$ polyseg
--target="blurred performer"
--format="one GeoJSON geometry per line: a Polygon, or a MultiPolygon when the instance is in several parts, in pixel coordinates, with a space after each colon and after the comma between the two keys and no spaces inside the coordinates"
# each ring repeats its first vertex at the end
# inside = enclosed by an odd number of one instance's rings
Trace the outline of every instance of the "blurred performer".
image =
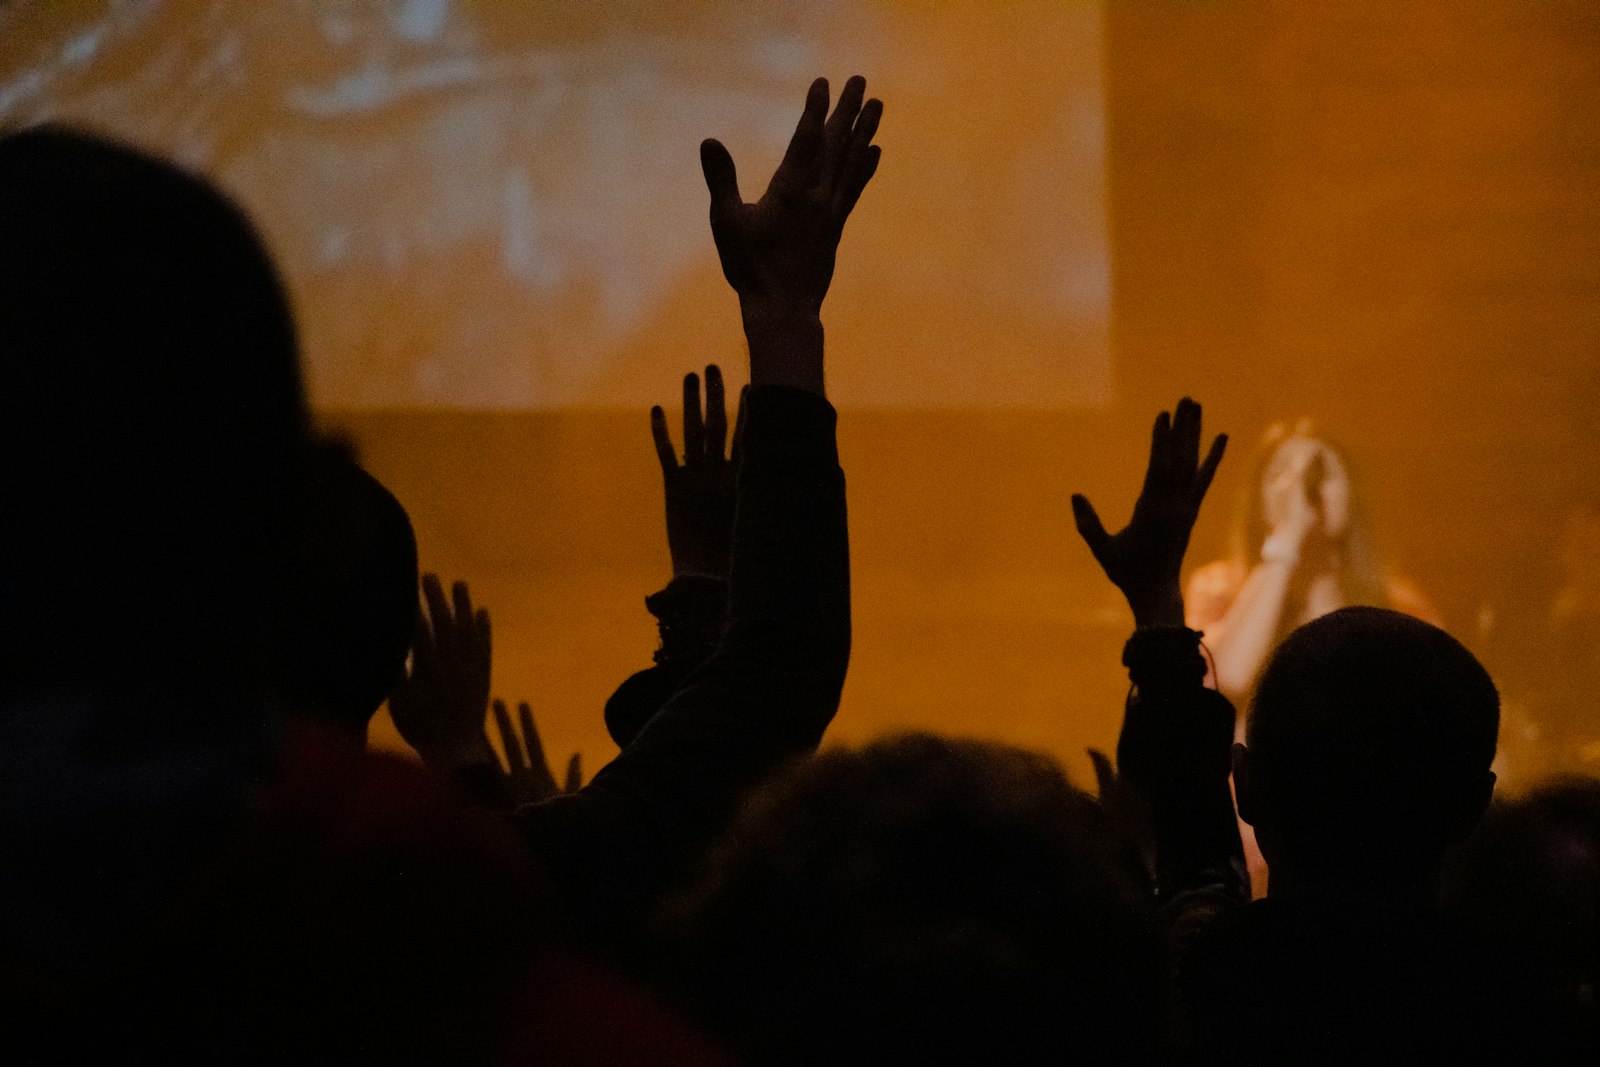
{"type": "MultiPolygon", "coordinates": [[[[1271,426],[1261,446],[1253,480],[1247,483],[1236,512],[1232,556],[1203,566],[1192,574],[1185,593],[1188,626],[1204,632],[1216,688],[1244,708],[1270,653],[1298,626],[1344,607],[1359,605],[1389,607],[1442,627],[1437,611],[1412,583],[1386,574],[1378,559],[1371,527],[1342,454],[1303,420],[1271,426]]],[[[1239,823],[1255,897],[1265,894],[1267,871],[1251,826],[1239,823]]],[[[1236,740],[1242,741],[1246,716],[1239,715],[1236,740]]]]}
{"type": "Polygon", "coordinates": [[[1343,457],[1335,447],[1315,434],[1308,420],[1293,425],[1277,423],[1265,437],[1255,479],[1247,485],[1248,498],[1237,511],[1232,557],[1207,564],[1192,575],[1185,593],[1189,626],[1202,631],[1214,662],[1214,681],[1225,695],[1242,705],[1249,695],[1270,653],[1288,633],[1305,623],[1343,607],[1357,605],[1389,607],[1440,626],[1438,612],[1413,584],[1386,574],[1377,557],[1370,525],[1343,457]]]}

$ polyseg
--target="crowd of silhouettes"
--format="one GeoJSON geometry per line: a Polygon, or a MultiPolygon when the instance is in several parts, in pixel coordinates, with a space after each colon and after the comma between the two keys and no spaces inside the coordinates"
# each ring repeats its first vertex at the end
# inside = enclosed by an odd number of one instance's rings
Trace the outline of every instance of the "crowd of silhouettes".
{"type": "Polygon", "coordinates": [[[1507,803],[1494,800],[1499,693],[1470,651],[1418,613],[1332,603],[1295,628],[1286,615],[1302,553],[1320,552],[1317,574],[1339,574],[1331,450],[1305,433],[1262,485],[1273,506],[1214,616],[1230,641],[1221,692],[1181,584],[1190,533],[1228,442],[1205,442],[1198,403],[1158,415],[1133,517],[1113,534],[1083,496],[1072,498],[1079,534],[1134,616],[1122,661],[1131,683],[1115,757],[1096,752],[1097,791],[1079,790],[1050,758],[995,743],[914,733],[816,754],[839,703],[852,643],[845,488],[824,381],[823,307],[845,223],[878,166],[881,107],[860,79],[812,84],[787,152],[760,198],[746,202],[726,148],[701,144],[713,239],[748,338],[750,385],[730,408],[718,366],[684,377],[681,453],[659,407],[649,420],[663,473],[672,580],[645,600],[661,631],[655,658],[598,709],[620,753],[587,779],[576,755],[556,779],[529,706],[492,699],[492,621],[466,585],[419,573],[417,542],[402,504],[308,414],[289,302],[263,245],[238,205],[176,166],[92,135],[49,126],[0,136],[0,358],[6,362],[0,497],[0,978],[15,1063],[127,1056],[150,1062],[597,1064],[1596,1062],[1600,1039],[1600,783],[1573,778],[1507,803]],[[367,723],[384,703],[421,763],[367,750],[367,723]],[[1271,869],[1270,892],[1253,902],[1241,818],[1271,869]],[[1248,606],[1260,601],[1262,655],[1236,666],[1248,606]],[[1230,696],[1250,699],[1242,734],[1230,696]]]}

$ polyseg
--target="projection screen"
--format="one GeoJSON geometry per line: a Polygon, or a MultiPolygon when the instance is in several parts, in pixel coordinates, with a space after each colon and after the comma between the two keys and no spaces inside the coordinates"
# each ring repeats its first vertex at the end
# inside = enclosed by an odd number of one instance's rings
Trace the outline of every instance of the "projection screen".
{"type": "Polygon", "coordinates": [[[323,409],[531,410],[566,407],[640,407],[658,398],[655,367],[713,359],[738,364],[737,308],[720,277],[708,231],[697,143],[716,135],[735,153],[746,198],[755,199],[785,145],[811,77],[863,74],[889,104],[881,136],[885,160],[841,256],[838,292],[827,307],[831,382],[851,406],[1060,408],[1109,403],[1112,388],[1099,5],[1005,0],[643,3],[527,3],[520,0],[345,0],[68,3],[22,0],[0,9],[0,123],[57,121],[89,126],[154,149],[216,179],[247,205],[268,238],[295,295],[314,400],[323,409]]]}

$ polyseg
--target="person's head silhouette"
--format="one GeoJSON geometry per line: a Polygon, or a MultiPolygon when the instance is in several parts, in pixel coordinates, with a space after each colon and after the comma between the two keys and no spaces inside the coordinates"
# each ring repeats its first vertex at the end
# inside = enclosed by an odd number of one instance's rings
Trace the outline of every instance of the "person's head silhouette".
{"type": "Polygon", "coordinates": [[[400,678],[418,624],[418,550],[409,517],[400,502],[344,448],[331,444],[318,448],[309,465],[295,539],[297,568],[285,591],[276,655],[277,692],[288,710],[363,739],[370,720],[400,678]]]}
{"type": "Polygon", "coordinates": [[[1319,618],[1291,633],[1264,670],[1251,708],[1246,744],[1235,749],[1235,779],[1240,815],[1254,826],[1273,875],[1272,885],[1413,886],[1429,884],[1448,846],[1464,838],[1482,815],[1491,796],[1500,700],[1490,676],[1465,647],[1435,626],[1387,609],[1353,606],[1319,618]]]}
{"type": "Polygon", "coordinates": [[[691,996],[710,1022],[761,1063],[1014,1062],[1066,1057],[1069,1049],[1096,1063],[1149,1062],[1155,1053],[1161,964],[1140,863],[1096,801],[1072,787],[1051,760],[1001,745],[909,733],[853,751],[826,752],[761,790],[724,842],[705,877],[679,902],[691,996]]]}
{"type": "Polygon", "coordinates": [[[286,556],[287,524],[308,423],[288,300],[261,242],[240,210],[209,184],[140,152],[71,130],[40,128],[0,138],[0,497],[0,595],[8,606],[0,625],[0,696],[35,689],[115,689],[123,694],[254,687],[265,671],[272,605],[286,556]]]}

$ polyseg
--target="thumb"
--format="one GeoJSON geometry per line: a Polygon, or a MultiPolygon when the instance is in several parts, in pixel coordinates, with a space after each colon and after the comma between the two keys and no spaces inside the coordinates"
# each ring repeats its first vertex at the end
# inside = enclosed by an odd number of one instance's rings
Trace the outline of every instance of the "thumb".
{"type": "Polygon", "coordinates": [[[1080,535],[1087,544],[1096,559],[1104,565],[1111,540],[1091,503],[1081,494],[1074,494],[1071,499],[1076,527],[1080,535]]]}
{"type": "Polygon", "coordinates": [[[1111,759],[1101,750],[1094,748],[1088,748],[1087,753],[1093,765],[1097,783],[1098,796],[1103,803],[1113,795],[1116,784],[1116,773],[1111,759]]]}
{"type": "Polygon", "coordinates": [[[738,188],[735,164],[727,149],[716,139],[707,139],[701,143],[700,153],[703,173],[711,199],[711,213],[714,218],[731,207],[743,203],[738,188]]]}
{"type": "Polygon", "coordinates": [[[568,793],[578,792],[583,786],[583,778],[581,752],[573,755],[570,759],[566,770],[564,791],[568,793]]]}
{"type": "Polygon", "coordinates": [[[1196,509],[1207,492],[1224,454],[1228,441],[1228,434],[1219,434],[1214,440],[1204,460],[1197,470],[1194,494],[1196,509]]]}

